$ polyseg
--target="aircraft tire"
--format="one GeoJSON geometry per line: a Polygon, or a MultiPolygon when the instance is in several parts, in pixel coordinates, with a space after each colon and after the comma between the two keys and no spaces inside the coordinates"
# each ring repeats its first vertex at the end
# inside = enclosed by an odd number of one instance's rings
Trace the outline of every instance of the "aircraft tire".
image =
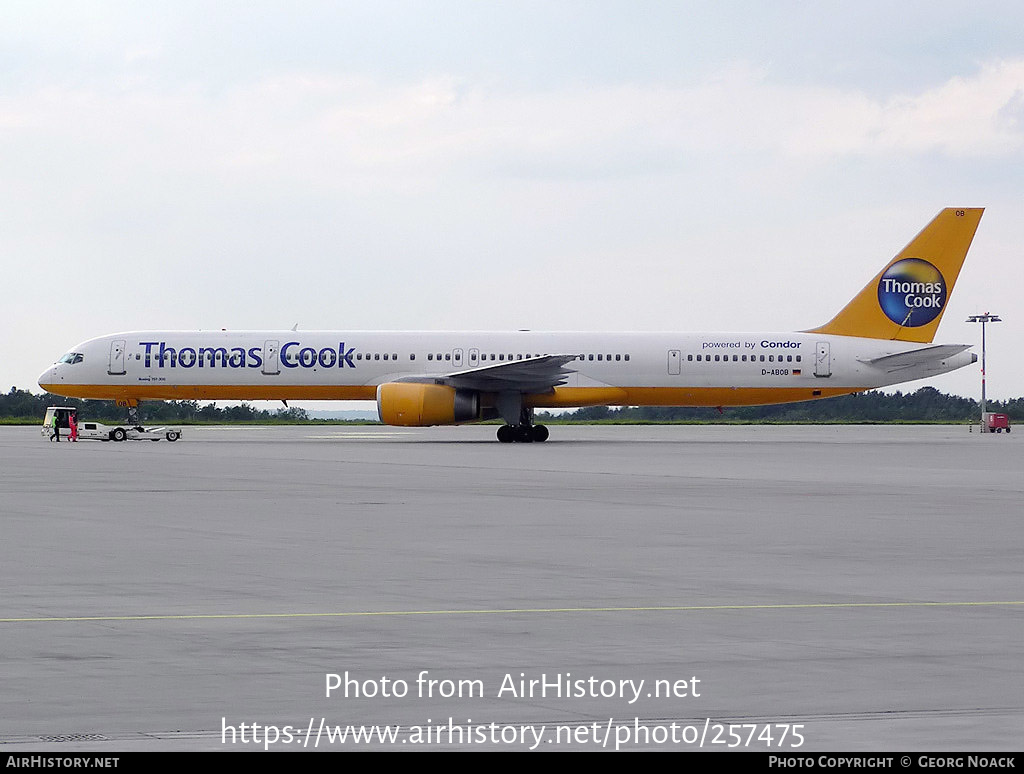
{"type": "Polygon", "coordinates": [[[549,436],[549,432],[547,427],[542,425],[536,425],[531,428],[530,432],[533,440],[535,442],[541,443],[547,440],[549,436]]]}
{"type": "Polygon", "coordinates": [[[509,443],[515,441],[515,433],[513,428],[509,425],[503,425],[497,429],[497,439],[503,443],[509,443]]]}

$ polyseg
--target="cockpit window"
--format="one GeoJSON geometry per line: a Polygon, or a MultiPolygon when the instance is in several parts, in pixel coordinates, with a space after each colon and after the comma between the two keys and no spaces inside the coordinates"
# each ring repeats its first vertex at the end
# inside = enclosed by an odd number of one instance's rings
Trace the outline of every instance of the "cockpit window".
{"type": "Polygon", "coordinates": [[[71,352],[64,355],[57,361],[58,363],[75,364],[83,362],[84,356],[80,353],[71,352]]]}

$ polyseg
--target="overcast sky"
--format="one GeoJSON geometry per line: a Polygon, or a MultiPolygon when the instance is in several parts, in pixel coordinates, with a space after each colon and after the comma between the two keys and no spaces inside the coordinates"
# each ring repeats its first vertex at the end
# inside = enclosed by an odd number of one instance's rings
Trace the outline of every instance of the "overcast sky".
{"type": "MultiPolygon", "coordinates": [[[[0,7],[0,386],[33,389],[42,369],[83,339],[121,330],[223,328],[345,329],[798,330],[824,323],[944,206],[984,206],[987,210],[936,339],[948,343],[979,343],[980,328],[963,319],[988,309],[1006,320],[989,328],[989,396],[1024,396],[1024,280],[1024,4],[1012,2],[507,2],[11,2],[0,7]]],[[[979,391],[977,365],[928,382],[945,391],[974,396],[979,391]]]]}

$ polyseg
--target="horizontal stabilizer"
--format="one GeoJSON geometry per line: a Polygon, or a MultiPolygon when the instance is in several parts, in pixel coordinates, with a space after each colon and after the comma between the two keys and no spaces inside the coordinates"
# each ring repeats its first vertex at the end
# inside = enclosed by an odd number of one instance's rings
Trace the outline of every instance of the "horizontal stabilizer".
{"type": "Polygon", "coordinates": [[[945,360],[970,348],[971,345],[936,345],[908,351],[897,353],[860,361],[868,365],[890,372],[945,360]]]}

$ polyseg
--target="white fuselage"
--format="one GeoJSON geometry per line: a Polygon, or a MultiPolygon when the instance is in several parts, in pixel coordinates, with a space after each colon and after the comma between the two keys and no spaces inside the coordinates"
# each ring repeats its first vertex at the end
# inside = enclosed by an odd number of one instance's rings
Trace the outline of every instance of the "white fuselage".
{"type": "Polygon", "coordinates": [[[535,394],[524,394],[525,404],[534,407],[605,405],[752,405],[815,399],[889,385],[945,373],[973,362],[974,356],[965,351],[916,362],[884,365],[870,362],[887,356],[930,349],[929,345],[813,333],[689,333],[309,331],[148,331],[113,334],[85,341],[40,376],[40,384],[49,392],[74,397],[118,400],[133,405],[136,401],[188,399],[229,400],[373,400],[378,385],[390,382],[443,378],[458,373],[549,355],[577,355],[566,366],[565,383],[535,394]]]}

